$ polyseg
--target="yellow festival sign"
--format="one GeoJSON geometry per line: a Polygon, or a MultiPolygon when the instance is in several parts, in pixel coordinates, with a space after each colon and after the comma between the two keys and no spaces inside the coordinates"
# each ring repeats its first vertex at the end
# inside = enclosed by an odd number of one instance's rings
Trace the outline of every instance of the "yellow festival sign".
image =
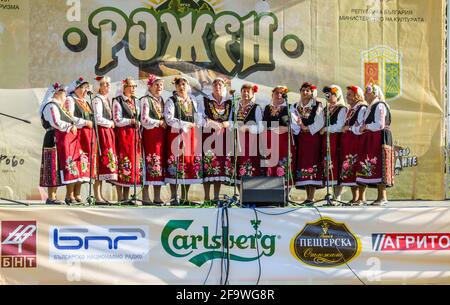
{"type": "MultiPolygon", "coordinates": [[[[30,1],[8,0],[0,3],[0,112],[28,119],[33,123],[29,127],[5,117],[0,117],[0,196],[9,198],[41,199],[45,190],[38,188],[43,130],[40,126],[38,108],[46,87],[57,81],[67,84],[81,75],[92,81],[96,75],[108,74],[115,83],[128,76],[144,79],[148,73],[169,77],[180,73],[189,77],[194,93],[207,92],[217,74],[229,78],[233,87],[238,87],[245,81],[259,84],[262,89],[258,96],[258,102],[264,105],[269,100],[271,88],[279,84],[286,84],[291,91],[288,97],[291,103],[298,100],[298,88],[303,81],[310,81],[321,87],[331,84],[363,86],[370,82],[379,84],[384,91],[393,116],[392,128],[396,150],[396,183],[389,196],[393,199],[443,199],[445,194],[444,123],[445,119],[444,78],[445,37],[444,32],[445,0],[293,0],[279,1],[195,0],[63,1],[30,1]]],[[[143,94],[146,86],[142,83],[138,92],[143,94]]],[[[296,196],[303,197],[302,192],[295,192],[296,196]]]]}

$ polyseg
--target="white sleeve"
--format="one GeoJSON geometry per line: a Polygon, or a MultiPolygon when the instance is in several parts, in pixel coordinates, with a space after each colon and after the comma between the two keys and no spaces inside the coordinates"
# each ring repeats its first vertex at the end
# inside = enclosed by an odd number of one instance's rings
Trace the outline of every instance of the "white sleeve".
{"type": "Polygon", "coordinates": [[[347,108],[343,107],[342,108],[340,111],[339,110],[337,122],[334,124],[329,126],[329,132],[332,133],[336,133],[341,132],[343,127],[344,127],[346,118],[347,110],[347,108]]]}
{"type": "Polygon", "coordinates": [[[198,103],[191,95],[191,99],[193,103],[193,107],[196,109],[195,122],[197,126],[197,127],[201,127],[205,126],[206,122],[205,117],[204,107],[202,107],[203,103],[198,103]]]}
{"type": "Polygon", "coordinates": [[[142,126],[146,129],[152,129],[160,126],[160,121],[156,119],[151,118],[149,114],[150,112],[150,104],[151,100],[147,97],[144,97],[140,99],[140,103],[142,111],[141,114],[141,120],[142,126]]]}
{"type": "Polygon", "coordinates": [[[367,129],[371,131],[377,131],[381,130],[385,128],[385,119],[387,111],[386,107],[383,103],[379,103],[376,107],[377,107],[375,111],[375,120],[373,123],[367,124],[367,129]]]}
{"type": "Polygon", "coordinates": [[[301,128],[297,123],[299,116],[299,114],[296,108],[295,103],[293,106],[292,104],[290,108],[291,116],[291,129],[294,134],[297,135],[300,133],[301,129],[301,128]]]}
{"type": "Polygon", "coordinates": [[[164,109],[164,116],[166,120],[167,124],[173,128],[180,128],[185,132],[186,132],[190,129],[188,127],[189,123],[187,122],[182,121],[177,118],[175,118],[175,107],[172,99],[170,98],[166,101],[164,109]]]}
{"type": "Polygon", "coordinates": [[[250,133],[254,134],[258,134],[262,132],[264,130],[264,126],[262,120],[262,112],[261,107],[257,105],[255,111],[255,125],[253,125],[249,126],[249,129],[250,133]]]}
{"type": "Polygon", "coordinates": [[[320,104],[317,109],[316,114],[314,119],[314,123],[308,126],[310,131],[311,135],[313,135],[318,132],[324,127],[324,123],[323,108],[320,104]]]}
{"type": "Polygon", "coordinates": [[[75,106],[75,99],[72,97],[68,97],[66,100],[65,107],[68,112],[72,117],[76,127],[80,129],[81,128],[85,127],[87,125],[87,121],[82,118],[76,117],[74,116],[75,106]]]}
{"type": "Polygon", "coordinates": [[[126,126],[131,125],[131,119],[123,118],[122,112],[122,108],[117,100],[113,100],[113,118],[114,122],[117,127],[122,127],[126,126]]]}
{"type": "Polygon", "coordinates": [[[112,124],[113,122],[103,117],[103,102],[100,97],[95,97],[92,102],[93,102],[93,110],[95,114],[95,117],[97,125],[100,126],[108,128],[112,127],[112,124]]]}
{"type": "Polygon", "coordinates": [[[360,128],[363,125],[364,121],[365,113],[367,109],[367,107],[361,107],[361,109],[359,111],[357,119],[354,125],[350,127],[350,130],[356,135],[361,135],[360,128]]]}
{"type": "Polygon", "coordinates": [[[52,127],[60,131],[65,132],[69,132],[69,131],[72,126],[72,124],[61,120],[60,117],[60,112],[56,105],[51,104],[47,106],[46,106],[43,113],[44,115],[44,119],[49,122],[52,127]]]}

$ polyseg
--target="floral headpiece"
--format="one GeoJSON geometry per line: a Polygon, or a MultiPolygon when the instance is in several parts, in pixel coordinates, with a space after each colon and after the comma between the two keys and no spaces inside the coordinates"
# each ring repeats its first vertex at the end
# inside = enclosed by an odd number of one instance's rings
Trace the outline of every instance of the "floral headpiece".
{"type": "Polygon", "coordinates": [[[185,80],[189,85],[189,83],[188,79],[180,75],[176,75],[178,76],[175,76],[172,83],[176,85],[177,85],[182,81],[180,80],[185,80]]]}
{"type": "Polygon", "coordinates": [[[347,90],[351,90],[353,92],[358,95],[363,96],[364,94],[363,90],[360,87],[352,85],[351,86],[347,86],[347,90]]]}
{"type": "Polygon", "coordinates": [[[76,81],[76,86],[78,87],[85,83],[87,83],[87,81],[85,81],[83,77],[80,76],[76,81]]]}
{"type": "Polygon", "coordinates": [[[289,91],[288,87],[283,85],[278,85],[280,86],[275,86],[277,87],[273,88],[272,92],[275,92],[277,90],[281,90],[282,95],[283,94],[287,94],[289,91]]]}
{"type": "Polygon", "coordinates": [[[253,93],[257,93],[259,89],[260,88],[256,85],[253,85],[252,89],[253,93]]]}
{"type": "Polygon", "coordinates": [[[156,81],[161,80],[162,80],[162,78],[153,74],[150,74],[148,77],[147,84],[148,86],[152,86],[156,81]]]}

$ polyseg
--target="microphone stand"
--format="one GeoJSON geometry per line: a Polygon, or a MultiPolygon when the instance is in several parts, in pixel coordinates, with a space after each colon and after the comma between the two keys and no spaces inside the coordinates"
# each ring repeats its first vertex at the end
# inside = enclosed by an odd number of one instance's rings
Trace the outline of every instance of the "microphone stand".
{"type": "Polygon", "coordinates": [[[239,196],[237,193],[237,160],[238,156],[237,152],[238,146],[238,139],[237,124],[238,108],[236,105],[237,102],[235,97],[235,93],[233,90],[232,95],[232,103],[233,109],[232,113],[234,114],[233,121],[233,144],[234,162],[233,179],[234,177],[233,185],[234,193],[232,197],[232,203],[239,204],[239,196]]]}
{"type": "Polygon", "coordinates": [[[135,97],[131,95],[131,98],[133,101],[135,109],[135,114],[133,114],[133,118],[135,119],[134,138],[134,161],[135,159],[134,166],[134,186],[133,184],[134,193],[135,194],[131,195],[131,200],[136,207],[137,205],[137,201],[143,202],[144,201],[138,199],[137,196],[137,176],[138,178],[137,169],[137,162],[138,164],[137,156],[138,144],[138,140],[141,140],[141,134],[139,124],[140,119],[139,117],[138,108],[135,97]]]}
{"type": "MultiPolygon", "coordinates": [[[[18,204],[28,206],[30,205],[27,203],[22,202],[10,199],[5,199],[7,198],[0,197],[0,200],[7,201],[9,202],[18,204]]],[[[0,112],[0,116],[1,115],[14,119],[30,124],[31,124],[31,122],[27,120],[23,119],[13,116],[5,114],[0,112]]]]}
{"type": "Polygon", "coordinates": [[[330,113],[328,105],[328,100],[326,103],[326,119],[325,123],[326,131],[326,166],[325,164],[326,172],[326,194],[324,198],[320,200],[313,203],[312,205],[323,201],[327,202],[322,206],[334,206],[333,202],[337,202],[337,205],[342,205],[346,203],[334,199],[330,192],[330,187],[329,172],[331,160],[331,152],[330,133],[329,129],[330,125],[330,113]]]}
{"type": "Polygon", "coordinates": [[[28,120],[23,119],[10,115],[3,113],[0,112],[0,115],[4,115],[3,116],[11,118],[17,120],[21,121],[28,124],[30,124],[32,123],[28,120]]]}
{"type": "Polygon", "coordinates": [[[175,176],[175,196],[174,201],[175,199],[175,205],[178,206],[180,205],[180,201],[178,195],[178,180],[179,170],[180,146],[180,142],[181,142],[180,138],[182,134],[181,121],[181,110],[178,104],[178,108],[177,107],[176,103],[178,103],[178,95],[176,91],[175,92],[174,90],[173,95],[175,99],[173,100],[174,104],[174,110],[178,109],[177,114],[178,125],[177,147],[176,165],[175,176]]]}
{"type": "Polygon", "coordinates": [[[92,177],[93,163],[93,158],[94,138],[95,136],[97,143],[97,147],[100,155],[101,157],[101,150],[99,141],[98,136],[98,129],[96,120],[95,107],[93,107],[92,102],[92,92],[89,91],[88,93],[90,100],[90,106],[93,113],[93,119],[92,121],[94,134],[92,135],[91,133],[91,146],[89,160],[90,158],[90,169],[89,190],[89,195],[87,199],[86,200],[89,206],[90,205],[95,205],[96,200],[94,196],[92,196],[92,189],[93,181],[92,177]]]}
{"type": "MultiPolygon", "coordinates": [[[[284,102],[285,102],[288,116],[288,121],[287,125],[288,129],[288,146],[287,167],[287,188],[286,203],[294,203],[294,202],[290,200],[290,183],[292,178],[293,180],[291,169],[291,143],[293,142],[291,136],[292,138],[291,123],[291,115],[289,107],[288,98],[286,92],[283,96],[284,102]]],[[[294,144],[295,146],[295,141],[294,144]]]]}

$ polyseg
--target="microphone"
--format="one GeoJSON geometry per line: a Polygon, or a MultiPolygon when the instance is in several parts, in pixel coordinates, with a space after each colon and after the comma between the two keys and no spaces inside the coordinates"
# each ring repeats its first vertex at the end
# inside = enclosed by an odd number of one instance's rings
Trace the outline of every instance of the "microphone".
{"type": "Polygon", "coordinates": [[[288,97],[287,93],[283,93],[282,95],[283,99],[287,99],[287,95],[288,97]]]}
{"type": "Polygon", "coordinates": [[[172,92],[173,96],[177,96],[178,94],[176,90],[175,90],[172,92]]]}
{"type": "Polygon", "coordinates": [[[236,91],[237,90],[231,89],[229,91],[230,95],[233,95],[236,91]]]}
{"type": "Polygon", "coordinates": [[[87,93],[90,97],[93,93],[93,92],[89,90],[87,93]]]}

